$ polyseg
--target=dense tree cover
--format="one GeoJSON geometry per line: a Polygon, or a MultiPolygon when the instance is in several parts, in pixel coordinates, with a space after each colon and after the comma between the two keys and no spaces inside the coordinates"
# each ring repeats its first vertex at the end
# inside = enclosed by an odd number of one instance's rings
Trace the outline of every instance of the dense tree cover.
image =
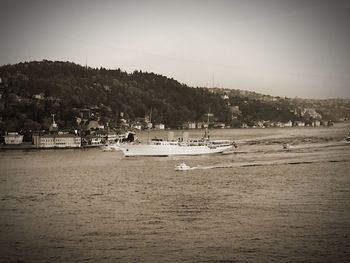
{"type": "Polygon", "coordinates": [[[0,67],[0,71],[2,98],[0,103],[1,117],[1,130],[34,129],[47,129],[50,122],[50,115],[55,112],[57,121],[62,128],[70,128],[76,126],[76,119],[80,109],[95,107],[99,110],[102,122],[116,123],[122,111],[124,114],[124,118],[132,120],[144,117],[152,112],[152,118],[154,123],[162,123],[171,128],[177,128],[187,121],[200,121],[208,111],[209,107],[217,120],[226,123],[230,118],[230,111],[222,102],[221,97],[206,90],[191,88],[172,79],[157,74],[138,71],[129,74],[118,69],[114,70],[87,68],[68,62],[41,61],[37,62],[21,63],[14,65],[7,65],[0,67]],[[35,100],[37,94],[42,94],[42,98],[35,100]]]}
{"type": "Polygon", "coordinates": [[[235,97],[230,97],[229,101],[231,105],[239,106],[240,112],[237,119],[239,120],[238,124],[240,125],[243,122],[252,127],[256,121],[285,122],[298,120],[302,119],[293,113],[293,108],[281,101],[267,102],[258,99],[238,96],[233,96],[235,97]]]}
{"type": "Polygon", "coordinates": [[[284,122],[289,120],[294,121],[300,120],[308,123],[316,119],[326,121],[342,121],[350,119],[350,100],[341,98],[333,99],[315,99],[291,98],[267,95],[245,90],[212,88],[213,91],[219,94],[229,96],[229,102],[233,105],[239,106],[242,112],[240,119],[247,123],[247,124],[252,123],[252,120],[262,120],[279,121],[284,122]],[[321,115],[316,118],[308,116],[308,114],[303,115],[304,110],[314,110],[321,115]]]}
{"type": "Polygon", "coordinates": [[[61,129],[80,129],[76,121],[82,109],[93,109],[98,112],[100,122],[104,125],[107,121],[112,127],[117,125],[122,112],[124,119],[133,121],[139,118],[143,118],[152,112],[152,123],[163,123],[170,128],[180,128],[184,122],[205,121],[208,110],[215,115],[212,121],[223,123],[232,127],[239,127],[243,122],[251,126],[257,121],[263,120],[284,122],[303,119],[295,113],[295,109],[304,105],[308,107],[315,107],[330,119],[334,114],[333,108],[340,112],[345,112],[339,118],[349,117],[350,102],[340,104],[336,101],[323,101],[319,102],[311,101],[282,99],[250,92],[245,97],[240,90],[230,90],[198,88],[192,88],[175,80],[157,74],[139,71],[128,73],[118,69],[93,68],[85,67],[69,62],[49,61],[39,61],[29,62],[0,66],[0,132],[9,131],[20,131],[24,132],[32,130],[47,129],[51,122],[51,114],[56,114],[56,121],[61,129]],[[229,93],[229,99],[223,99],[223,92],[229,93]]]}

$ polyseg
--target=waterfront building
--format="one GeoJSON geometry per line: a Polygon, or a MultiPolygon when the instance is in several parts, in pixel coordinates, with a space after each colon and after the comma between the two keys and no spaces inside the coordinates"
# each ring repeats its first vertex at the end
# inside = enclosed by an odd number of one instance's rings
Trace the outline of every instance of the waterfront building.
{"type": "Polygon", "coordinates": [[[23,135],[21,135],[16,132],[7,132],[4,136],[4,141],[6,145],[17,145],[22,144],[23,140],[23,135]]]}
{"type": "Polygon", "coordinates": [[[32,141],[35,148],[80,148],[81,146],[81,137],[77,135],[73,134],[47,134],[43,135],[37,134],[32,136],[32,141]]]}
{"type": "Polygon", "coordinates": [[[319,120],[315,120],[312,124],[312,126],[317,127],[319,127],[321,123],[319,120]]]}
{"type": "Polygon", "coordinates": [[[107,134],[107,135],[106,139],[108,144],[112,144],[116,142],[118,138],[117,134],[115,134],[117,133],[113,131],[109,131],[107,134]]]}
{"type": "Polygon", "coordinates": [[[198,122],[196,125],[197,129],[202,129],[203,125],[203,123],[202,122],[198,122]]]}
{"type": "Polygon", "coordinates": [[[182,129],[196,129],[196,124],[195,122],[191,122],[187,121],[188,122],[184,122],[182,125],[182,129]]]}
{"type": "Polygon", "coordinates": [[[223,123],[216,123],[212,126],[214,126],[214,128],[222,128],[222,129],[226,127],[227,126],[223,123]]]}
{"type": "Polygon", "coordinates": [[[292,127],[293,125],[293,123],[290,119],[288,122],[284,123],[284,127],[292,127]]]}
{"type": "Polygon", "coordinates": [[[294,125],[298,127],[304,127],[305,126],[305,122],[301,121],[295,121],[294,125]]]}
{"type": "Polygon", "coordinates": [[[276,127],[282,128],[286,126],[281,122],[277,121],[279,122],[275,122],[274,125],[276,127]]]}
{"type": "Polygon", "coordinates": [[[154,127],[154,129],[159,130],[164,130],[165,129],[165,125],[163,124],[155,124],[154,127]]]}
{"type": "Polygon", "coordinates": [[[102,145],[102,138],[95,135],[87,135],[89,136],[85,136],[82,141],[83,141],[83,145],[94,146],[98,146],[102,145]]]}
{"type": "Polygon", "coordinates": [[[106,144],[104,143],[112,144],[116,142],[118,138],[116,132],[112,131],[103,130],[99,130],[94,133],[97,137],[101,138],[101,143],[106,144]]]}

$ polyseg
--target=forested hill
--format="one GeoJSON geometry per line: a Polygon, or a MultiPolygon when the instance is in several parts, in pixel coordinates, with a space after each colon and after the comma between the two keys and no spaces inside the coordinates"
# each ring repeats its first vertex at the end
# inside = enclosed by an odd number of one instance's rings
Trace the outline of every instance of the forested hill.
{"type": "Polygon", "coordinates": [[[157,74],[138,71],[129,74],[118,69],[114,70],[88,68],[69,62],[54,62],[45,60],[38,62],[21,63],[14,65],[7,65],[0,67],[0,76],[1,80],[0,89],[2,96],[0,106],[3,130],[17,130],[29,125],[44,128],[48,126],[51,113],[55,113],[60,127],[70,127],[74,125],[76,118],[79,114],[79,110],[92,108],[100,110],[101,122],[108,122],[112,124],[120,119],[120,112],[125,113],[123,118],[133,120],[139,117],[143,118],[152,112],[152,119],[154,123],[165,123],[167,127],[178,128],[186,121],[198,121],[204,118],[204,114],[208,112],[209,107],[219,121],[226,122],[230,119],[230,113],[223,103],[219,94],[214,94],[204,89],[191,88],[172,79],[157,74]],[[34,99],[39,94],[43,96],[39,99],[34,99]]]}
{"type": "Polygon", "coordinates": [[[167,128],[181,128],[185,122],[200,122],[206,120],[205,115],[209,111],[214,115],[212,122],[218,124],[223,123],[232,127],[239,127],[243,124],[253,126],[262,121],[272,122],[305,121],[311,123],[315,120],[342,120],[349,119],[350,113],[350,100],[311,101],[282,98],[235,90],[192,88],[175,80],[157,74],[138,71],[131,73],[124,72],[119,69],[113,70],[102,68],[87,68],[73,63],[43,60],[39,62],[28,62],[11,65],[0,66],[0,133],[7,131],[24,131],[47,129],[51,122],[51,114],[56,114],[56,121],[61,129],[76,129],[83,130],[92,121],[112,127],[120,126],[121,118],[125,119],[126,123],[136,122],[143,119],[152,112],[152,123],[164,123],[167,128]],[[94,113],[82,122],[77,122],[85,110],[94,113]]]}

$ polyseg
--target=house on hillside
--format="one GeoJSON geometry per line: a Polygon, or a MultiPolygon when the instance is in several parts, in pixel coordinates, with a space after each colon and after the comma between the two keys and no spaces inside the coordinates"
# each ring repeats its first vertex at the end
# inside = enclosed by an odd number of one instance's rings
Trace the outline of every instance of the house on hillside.
{"type": "Polygon", "coordinates": [[[89,121],[88,125],[86,127],[87,130],[97,130],[99,125],[98,122],[99,121],[89,121]]]}
{"type": "Polygon", "coordinates": [[[44,93],[40,93],[38,94],[34,94],[33,97],[34,99],[39,100],[44,100],[45,98],[45,97],[44,93]]]}
{"type": "Polygon", "coordinates": [[[133,122],[131,125],[131,129],[137,130],[141,130],[142,128],[142,127],[141,123],[137,122],[133,122]]]}

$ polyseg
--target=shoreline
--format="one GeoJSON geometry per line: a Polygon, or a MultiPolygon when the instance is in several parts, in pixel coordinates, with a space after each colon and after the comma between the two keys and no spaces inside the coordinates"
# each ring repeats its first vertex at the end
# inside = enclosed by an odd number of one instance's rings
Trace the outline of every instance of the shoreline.
{"type": "Polygon", "coordinates": [[[1,144],[0,147],[0,151],[15,150],[59,150],[78,149],[85,149],[98,148],[104,145],[89,146],[73,147],[54,147],[40,148],[36,147],[32,144],[27,143],[23,143],[20,145],[9,145],[1,144]]]}

